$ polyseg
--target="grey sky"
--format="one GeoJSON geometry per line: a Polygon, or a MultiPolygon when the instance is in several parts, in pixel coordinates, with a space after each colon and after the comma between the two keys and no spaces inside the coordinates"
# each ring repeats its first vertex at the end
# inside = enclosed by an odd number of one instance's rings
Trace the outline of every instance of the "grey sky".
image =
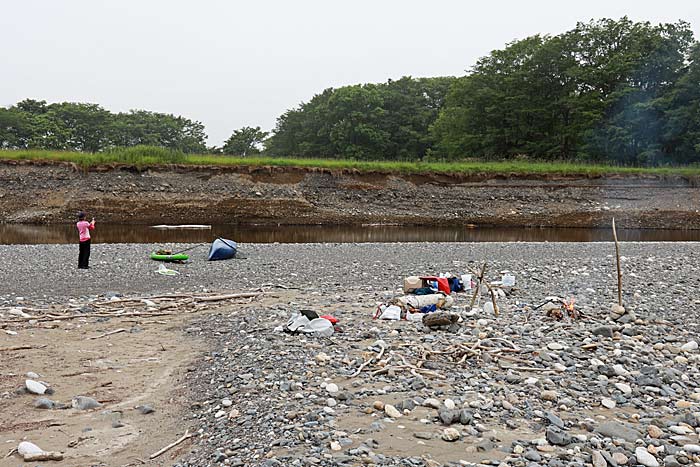
{"type": "Polygon", "coordinates": [[[193,1],[163,0],[0,0],[0,105],[9,105],[28,97],[50,101],[96,102],[115,112],[138,108],[182,115],[205,123],[210,144],[220,145],[235,128],[248,125],[272,129],[279,114],[327,88],[408,76],[461,75],[476,59],[514,39],[538,33],[556,34],[572,28],[577,21],[627,15],[635,20],[662,22],[689,21],[700,39],[700,7],[697,0],[589,0],[582,2],[538,0],[523,1],[389,0],[357,0],[344,2],[315,0],[193,1]]]}

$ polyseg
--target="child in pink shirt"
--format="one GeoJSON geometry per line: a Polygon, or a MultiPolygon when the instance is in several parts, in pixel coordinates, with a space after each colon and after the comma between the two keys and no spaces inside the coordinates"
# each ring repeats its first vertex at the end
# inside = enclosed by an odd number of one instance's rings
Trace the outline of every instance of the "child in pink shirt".
{"type": "Polygon", "coordinates": [[[79,250],[78,269],[89,269],[90,245],[91,238],[90,231],[95,229],[95,221],[94,217],[90,223],[85,220],[86,214],[82,211],[78,213],[78,222],[75,224],[79,234],[79,250]]]}

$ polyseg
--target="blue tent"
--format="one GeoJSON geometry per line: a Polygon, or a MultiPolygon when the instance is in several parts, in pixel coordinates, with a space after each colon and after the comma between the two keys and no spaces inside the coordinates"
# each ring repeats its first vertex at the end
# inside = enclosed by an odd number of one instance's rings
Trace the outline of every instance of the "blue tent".
{"type": "Polygon", "coordinates": [[[208,258],[209,261],[230,259],[235,257],[237,250],[237,246],[236,242],[227,239],[217,238],[212,244],[209,251],[208,258]]]}

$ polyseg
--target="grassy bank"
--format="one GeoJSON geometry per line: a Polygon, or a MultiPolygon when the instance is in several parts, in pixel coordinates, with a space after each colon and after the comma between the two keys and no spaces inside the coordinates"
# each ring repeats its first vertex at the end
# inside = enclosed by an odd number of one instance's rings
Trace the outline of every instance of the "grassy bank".
{"type": "Polygon", "coordinates": [[[19,151],[0,150],[0,160],[22,160],[71,162],[86,167],[117,163],[129,164],[143,167],[166,164],[183,164],[221,166],[234,166],[239,165],[252,166],[301,167],[335,169],[349,169],[367,172],[391,172],[404,174],[439,173],[453,173],[474,174],[478,173],[511,174],[587,175],[585,176],[624,174],[673,175],[700,176],[700,166],[678,167],[657,167],[649,168],[563,162],[506,161],[492,162],[483,161],[426,162],[360,161],[348,160],[277,158],[255,157],[244,158],[216,155],[189,155],[174,151],[152,147],[117,148],[108,152],[94,154],[75,152],[33,150],[19,151]]]}

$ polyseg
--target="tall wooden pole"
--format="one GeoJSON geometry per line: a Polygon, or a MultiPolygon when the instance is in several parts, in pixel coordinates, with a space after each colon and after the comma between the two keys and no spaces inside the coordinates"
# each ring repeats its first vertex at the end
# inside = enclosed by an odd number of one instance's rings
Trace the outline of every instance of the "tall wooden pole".
{"type": "Polygon", "coordinates": [[[613,234],[615,245],[616,257],[617,273],[618,295],[618,305],[622,307],[623,306],[622,299],[622,276],[620,260],[619,244],[617,236],[615,223],[615,219],[613,217],[612,222],[612,226],[613,234]]]}

